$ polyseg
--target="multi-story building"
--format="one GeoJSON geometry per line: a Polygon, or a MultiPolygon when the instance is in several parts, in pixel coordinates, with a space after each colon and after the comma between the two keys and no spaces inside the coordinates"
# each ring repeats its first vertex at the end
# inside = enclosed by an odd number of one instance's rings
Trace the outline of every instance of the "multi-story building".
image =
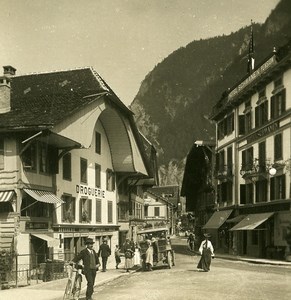
{"type": "Polygon", "coordinates": [[[274,52],[236,85],[224,93],[213,109],[212,119],[217,123],[217,155],[216,164],[218,185],[217,186],[217,210],[203,228],[213,232],[216,239],[216,247],[228,251],[233,254],[246,255],[257,257],[283,258],[285,249],[287,245],[284,236],[291,221],[291,183],[290,178],[291,156],[291,42],[274,52]]]}
{"type": "Polygon", "coordinates": [[[29,257],[34,265],[48,258],[70,260],[84,245],[84,241],[88,236],[93,237],[97,251],[102,238],[108,239],[109,245],[113,247],[120,241],[119,230],[118,213],[122,213],[119,205],[125,192],[121,188],[127,185],[129,180],[147,178],[151,172],[141,139],[134,122],[132,112],[124,105],[96,71],[91,68],[16,76],[14,67],[6,66],[0,81],[0,249],[13,249],[19,254],[20,263],[29,263],[29,257]]]}

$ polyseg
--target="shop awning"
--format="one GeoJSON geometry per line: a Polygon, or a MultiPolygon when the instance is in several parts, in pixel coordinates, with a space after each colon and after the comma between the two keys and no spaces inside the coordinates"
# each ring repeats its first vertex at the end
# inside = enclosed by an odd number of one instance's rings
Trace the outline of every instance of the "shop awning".
{"type": "Polygon", "coordinates": [[[247,215],[239,215],[233,218],[229,219],[226,220],[226,223],[237,223],[243,220],[246,216],[247,215]]]}
{"type": "Polygon", "coordinates": [[[224,222],[225,222],[232,212],[234,210],[225,210],[223,211],[218,211],[214,212],[214,213],[210,218],[207,223],[203,226],[203,229],[217,229],[221,226],[222,226],[224,222]]]}
{"type": "Polygon", "coordinates": [[[11,200],[13,196],[14,192],[15,191],[10,191],[11,190],[7,191],[1,191],[0,194],[0,202],[7,202],[11,200]]]}
{"type": "Polygon", "coordinates": [[[52,193],[47,191],[27,189],[24,189],[25,192],[36,200],[42,202],[52,204],[60,204],[64,203],[64,201],[52,193]]]}
{"type": "Polygon", "coordinates": [[[47,246],[50,247],[55,247],[59,245],[59,240],[50,236],[49,236],[45,234],[30,234],[33,236],[43,240],[47,242],[47,246]]]}
{"type": "Polygon", "coordinates": [[[251,214],[247,215],[243,220],[236,225],[230,229],[230,231],[241,230],[252,230],[254,229],[271,217],[274,213],[272,211],[271,213],[267,213],[251,214]]]}

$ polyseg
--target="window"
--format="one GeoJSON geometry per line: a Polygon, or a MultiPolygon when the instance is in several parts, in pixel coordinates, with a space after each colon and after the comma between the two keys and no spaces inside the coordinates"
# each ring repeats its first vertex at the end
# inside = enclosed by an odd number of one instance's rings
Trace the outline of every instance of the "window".
{"type": "Polygon", "coordinates": [[[233,113],[231,114],[228,116],[227,115],[226,121],[227,131],[227,135],[231,134],[234,130],[234,115],[233,113]]]}
{"type": "Polygon", "coordinates": [[[96,222],[102,222],[102,204],[100,199],[96,199],[96,222]]]}
{"type": "Polygon", "coordinates": [[[154,215],[155,217],[159,217],[160,215],[160,207],[154,207],[154,215]]]}
{"type": "Polygon", "coordinates": [[[4,169],[4,141],[1,137],[0,139],[0,170],[3,169],[4,169]]]}
{"type": "Polygon", "coordinates": [[[219,202],[228,202],[229,204],[232,203],[232,182],[228,181],[229,182],[223,182],[219,185],[218,186],[218,194],[219,202]]]}
{"type": "Polygon", "coordinates": [[[246,150],[242,151],[242,170],[247,171],[252,170],[253,166],[253,147],[250,148],[246,150]]]}
{"type": "Polygon", "coordinates": [[[256,203],[262,202],[266,202],[267,200],[267,194],[268,182],[265,178],[264,180],[260,180],[256,182],[256,203]]]}
{"type": "Polygon", "coordinates": [[[76,203],[75,205],[76,199],[69,195],[64,195],[63,194],[62,199],[64,202],[62,205],[62,222],[67,222],[71,223],[75,221],[75,211],[76,203]]]}
{"type": "Polygon", "coordinates": [[[42,173],[47,173],[49,172],[48,168],[49,164],[48,145],[43,143],[40,143],[39,146],[39,172],[42,173]]]}
{"type": "Polygon", "coordinates": [[[101,134],[99,132],[95,132],[95,151],[97,154],[101,154],[101,134]]]}
{"type": "Polygon", "coordinates": [[[80,201],[80,222],[83,223],[89,223],[91,220],[92,207],[92,203],[91,199],[83,198],[81,198],[80,201]]]}
{"type": "Polygon", "coordinates": [[[148,205],[145,205],[144,208],[144,217],[148,217],[148,205]]]}
{"type": "Polygon", "coordinates": [[[63,157],[63,179],[65,180],[69,180],[73,179],[71,177],[72,170],[71,169],[71,153],[66,153],[63,157]]]}
{"type": "Polygon", "coordinates": [[[241,184],[240,187],[240,204],[252,204],[253,202],[253,184],[251,183],[247,184],[241,184]]]}
{"type": "Polygon", "coordinates": [[[227,148],[227,175],[230,176],[232,175],[232,167],[233,163],[232,156],[232,146],[231,146],[227,148]]]}
{"type": "Polygon", "coordinates": [[[87,183],[87,160],[83,158],[81,158],[80,161],[80,181],[83,183],[87,183]]]}
{"type": "Polygon", "coordinates": [[[255,108],[255,123],[256,127],[262,126],[268,122],[268,101],[264,101],[255,108]]]}
{"type": "Polygon", "coordinates": [[[250,110],[249,112],[245,114],[245,133],[247,133],[251,131],[252,127],[252,113],[250,110]]]}
{"type": "Polygon", "coordinates": [[[113,203],[112,201],[108,201],[108,223],[112,223],[113,221],[113,203]]]}
{"type": "Polygon", "coordinates": [[[259,144],[259,170],[257,170],[261,173],[264,173],[266,170],[266,143],[265,141],[260,143],[259,144]]]}
{"type": "Polygon", "coordinates": [[[36,148],[37,150],[36,143],[32,143],[26,148],[22,154],[22,158],[23,166],[25,170],[34,171],[38,170],[37,169],[36,152],[37,154],[36,148]]]}
{"type": "Polygon", "coordinates": [[[218,169],[221,173],[222,172],[224,171],[225,161],[225,151],[223,150],[219,152],[218,154],[219,160],[218,169]]]}
{"type": "Polygon", "coordinates": [[[95,187],[96,187],[100,188],[101,186],[101,166],[99,164],[95,163],[95,187]]]}
{"type": "Polygon", "coordinates": [[[277,160],[281,160],[283,157],[283,147],[282,134],[277,134],[276,136],[275,134],[274,141],[274,158],[275,162],[277,160]]]}
{"type": "Polygon", "coordinates": [[[225,136],[231,134],[234,130],[234,113],[232,113],[218,123],[218,128],[217,126],[218,134],[218,139],[222,139],[225,136]]]}
{"type": "Polygon", "coordinates": [[[106,172],[106,178],[107,176],[106,184],[107,182],[106,189],[109,191],[114,191],[115,189],[115,177],[113,171],[110,169],[109,168],[106,172]]]}
{"type": "Polygon", "coordinates": [[[284,113],[286,109],[286,91],[287,90],[283,89],[282,90],[278,92],[274,95],[271,98],[271,118],[274,119],[278,117],[284,113]]]}
{"type": "Polygon", "coordinates": [[[273,177],[271,178],[270,183],[270,200],[286,199],[286,182],[285,173],[284,175],[273,177]]]}

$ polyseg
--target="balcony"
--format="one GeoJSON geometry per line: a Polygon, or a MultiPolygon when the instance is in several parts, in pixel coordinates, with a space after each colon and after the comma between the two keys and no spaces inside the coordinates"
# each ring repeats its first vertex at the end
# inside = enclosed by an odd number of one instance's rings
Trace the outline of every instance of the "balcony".
{"type": "Polygon", "coordinates": [[[216,174],[216,178],[221,181],[232,181],[233,179],[233,177],[232,166],[224,165],[225,166],[220,166],[216,174]]]}
{"type": "Polygon", "coordinates": [[[254,163],[247,164],[242,166],[240,172],[241,176],[245,179],[249,179],[253,181],[257,181],[262,178],[264,179],[267,177],[269,168],[268,167],[265,163],[259,164],[259,162],[256,158],[254,162],[254,163]]]}
{"type": "Polygon", "coordinates": [[[0,186],[3,188],[14,188],[17,184],[19,180],[19,170],[0,170],[0,186]]]}

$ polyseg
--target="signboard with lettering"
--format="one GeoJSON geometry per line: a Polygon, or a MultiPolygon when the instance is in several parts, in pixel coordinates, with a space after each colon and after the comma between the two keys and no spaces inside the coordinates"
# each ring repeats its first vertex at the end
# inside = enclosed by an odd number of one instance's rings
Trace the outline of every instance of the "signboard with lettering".
{"type": "Polygon", "coordinates": [[[82,196],[91,196],[99,198],[105,198],[105,191],[101,189],[97,188],[90,187],[83,185],[76,185],[76,193],[81,195],[82,196]]]}
{"type": "Polygon", "coordinates": [[[277,63],[276,56],[274,55],[260,67],[256,70],[248,77],[241,83],[229,93],[228,97],[228,101],[229,101],[238,94],[246,87],[256,79],[263,74],[271,67],[275,65],[277,63]]]}
{"type": "Polygon", "coordinates": [[[279,128],[279,122],[275,122],[259,130],[253,134],[248,137],[247,140],[248,143],[251,143],[257,140],[262,137],[267,135],[275,131],[279,128]]]}

